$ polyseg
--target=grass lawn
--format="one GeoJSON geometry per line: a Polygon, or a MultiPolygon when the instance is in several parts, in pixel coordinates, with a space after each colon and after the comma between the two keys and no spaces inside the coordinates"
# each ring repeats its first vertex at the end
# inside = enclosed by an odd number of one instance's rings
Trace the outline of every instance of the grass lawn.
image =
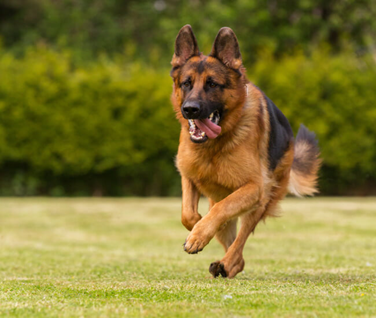
{"type": "MultiPolygon", "coordinates": [[[[44,317],[113,317],[117,316],[140,317],[376,317],[376,198],[338,198],[287,199],[282,203],[283,217],[269,220],[257,227],[255,235],[250,237],[245,248],[246,270],[234,279],[211,279],[208,269],[211,262],[223,257],[222,247],[214,240],[198,255],[189,255],[184,252],[182,245],[188,233],[180,223],[180,199],[133,198],[129,199],[22,199],[0,198],[0,315],[44,317]]],[[[203,214],[207,208],[207,201],[203,199],[200,208],[203,214]]]]}

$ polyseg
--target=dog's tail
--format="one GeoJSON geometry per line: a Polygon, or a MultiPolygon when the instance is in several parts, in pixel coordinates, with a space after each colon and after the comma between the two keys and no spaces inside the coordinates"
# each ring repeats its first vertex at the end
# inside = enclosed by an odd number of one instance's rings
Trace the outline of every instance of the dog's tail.
{"type": "Polygon", "coordinates": [[[290,178],[288,187],[288,191],[292,194],[300,197],[306,195],[312,195],[318,192],[317,186],[318,172],[321,165],[321,160],[319,157],[320,154],[317,141],[314,133],[309,131],[304,125],[301,125],[295,140],[294,151],[294,157],[292,167],[290,174],[290,178]]]}

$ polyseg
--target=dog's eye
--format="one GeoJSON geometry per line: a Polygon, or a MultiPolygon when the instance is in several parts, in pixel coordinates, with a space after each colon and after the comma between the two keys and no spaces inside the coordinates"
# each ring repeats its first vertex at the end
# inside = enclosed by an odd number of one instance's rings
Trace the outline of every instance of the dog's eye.
{"type": "Polygon", "coordinates": [[[217,84],[212,81],[208,82],[208,84],[210,88],[214,88],[218,86],[217,84]]]}
{"type": "Polygon", "coordinates": [[[191,82],[189,79],[187,82],[186,80],[183,84],[182,82],[182,87],[189,88],[191,86],[191,82]]]}

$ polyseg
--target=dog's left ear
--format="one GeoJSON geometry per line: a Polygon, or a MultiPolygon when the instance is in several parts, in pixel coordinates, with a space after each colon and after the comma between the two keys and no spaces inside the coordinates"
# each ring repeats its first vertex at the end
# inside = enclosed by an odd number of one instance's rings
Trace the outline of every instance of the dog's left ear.
{"type": "Polygon", "coordinates": [[[216,57],[218,59],[224,64],[229,67],[235,69],[239,69],[242,64],[242,60],[239,46],[238,41],[235,34],[232,29],[227,27],[222,27],[219,31],[214,42],[212,50],[210,56],[216,57]]]}

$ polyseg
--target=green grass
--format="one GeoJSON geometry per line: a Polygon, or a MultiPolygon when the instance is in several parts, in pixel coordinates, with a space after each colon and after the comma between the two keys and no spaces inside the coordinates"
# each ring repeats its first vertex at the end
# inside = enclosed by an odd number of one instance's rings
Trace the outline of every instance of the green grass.
{"type": "MultiPolygon", "coordinates": [[[[42,199],[0,199],[0,315],[44,317],[112,317],[116,316],[139,317],[347,317],[376,317],[376,199],[335,198],[287,199],[282,203],[283,217],[269,220],[257,227],[255,235],[248,240],[245,250],[246,269],[233,280],[211,278],[208,271],[209,263],[223,257],[222,247],[214,240],[198,255],[189,255],[184,252],[182,245],[188,233],[180,223],[180,199],[42,199]]],[[[207,201],[203,200],[199,208],[205,213],[207,201]]]]}

